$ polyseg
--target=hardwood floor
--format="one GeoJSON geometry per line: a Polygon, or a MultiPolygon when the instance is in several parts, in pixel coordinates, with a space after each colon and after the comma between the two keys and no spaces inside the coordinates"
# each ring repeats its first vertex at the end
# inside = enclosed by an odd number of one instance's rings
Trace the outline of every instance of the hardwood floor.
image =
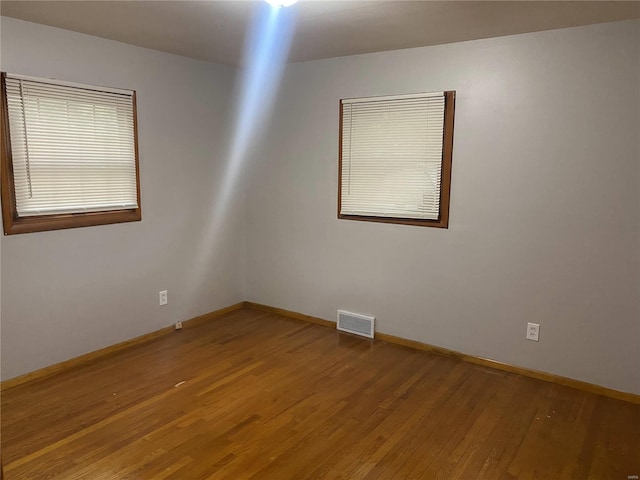
{"type": "Polygon", "coordinates": [[[178,331],[49,378],[30,382],[2,392],[2,456],[6,480],[66,479],[70,480],[147,479],[297,479],[626,479],[640,474],[640,406],[625,402],[388,343],[338,334],[335,330],[245,308],[201,326],[178,331]]]}

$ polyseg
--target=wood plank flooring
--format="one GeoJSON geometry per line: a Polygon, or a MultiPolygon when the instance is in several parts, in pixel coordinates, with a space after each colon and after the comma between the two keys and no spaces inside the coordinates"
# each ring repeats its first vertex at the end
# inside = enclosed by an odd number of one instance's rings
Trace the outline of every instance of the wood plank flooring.
{"type": "Polygon", "coordinates": [[[66,480],[333,479],[623,479],[640,475],[640,406],[388,343],[352,337],[327,328],[245,308],[198,327],[182,330],[52,377],[17,386],[2,393],[1,441],[5,480],[62,479],[66,480]]]}

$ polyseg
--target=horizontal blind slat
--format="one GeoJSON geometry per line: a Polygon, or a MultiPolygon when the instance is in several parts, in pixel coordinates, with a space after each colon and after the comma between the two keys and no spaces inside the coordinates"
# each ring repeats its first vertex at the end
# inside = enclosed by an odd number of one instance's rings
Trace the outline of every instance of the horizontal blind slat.
{"type": "Polygon", "coordinates": [[[133,92],[100,91],[99,87],[87,88],[6,77],[6,89],[17,209],[19,217],[57,213],[75,213],[137,208],[137,190],[133,101],[133,92]]]}
{"type": "Polygon", "coordinates": [[[444,91],[427,94],[376,98],[343,100],[342,111],[342,158],[341,213],[354,215],[395,216],[424,219],[438,219],[439,212],[444,126],[444,91]]]}

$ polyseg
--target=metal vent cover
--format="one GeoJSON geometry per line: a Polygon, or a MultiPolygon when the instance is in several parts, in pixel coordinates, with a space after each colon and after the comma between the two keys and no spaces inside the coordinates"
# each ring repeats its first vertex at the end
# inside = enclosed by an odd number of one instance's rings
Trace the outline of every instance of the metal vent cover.
{"type": "Polygon", "coordinates": [[[374,338],[375,317],[338,310],[337,313],[337,329],[346,332],[371,338],[374,338]]]}

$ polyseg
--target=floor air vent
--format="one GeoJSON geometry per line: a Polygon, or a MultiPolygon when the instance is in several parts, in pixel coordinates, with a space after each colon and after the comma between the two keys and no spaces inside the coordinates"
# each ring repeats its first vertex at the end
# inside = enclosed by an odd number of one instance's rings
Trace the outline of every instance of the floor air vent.
{"type": "Polygon", "coordinates": [[[374,317],[338,310],[337,329],[343,331],[363,336],[370,338],[374,338],[374,329],[375,317],[374,317]]]}

